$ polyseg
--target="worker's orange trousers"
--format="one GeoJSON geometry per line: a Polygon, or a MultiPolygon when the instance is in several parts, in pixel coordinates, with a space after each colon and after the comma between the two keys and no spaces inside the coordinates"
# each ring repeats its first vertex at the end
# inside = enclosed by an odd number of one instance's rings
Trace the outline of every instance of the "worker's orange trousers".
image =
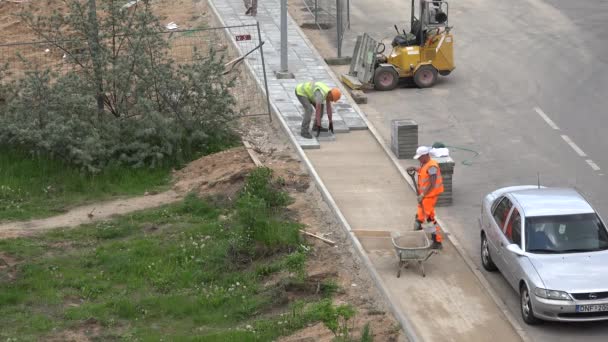
{"type": "Polygon", "coordinates": [[[435,220],[435,207],[438,197],[426,197],[418,204],[417,213],[417,220],[420,222],[433,222],[435,225],[435,238],[437,242],[442,243],[442,237],[441,232],[439,226],[435,220]]]}

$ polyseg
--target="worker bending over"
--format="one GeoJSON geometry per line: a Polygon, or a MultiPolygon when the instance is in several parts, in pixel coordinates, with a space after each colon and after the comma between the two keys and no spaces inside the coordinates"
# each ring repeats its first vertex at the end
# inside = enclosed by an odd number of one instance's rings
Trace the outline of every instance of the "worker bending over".
{"type": "Polygon", "coordinates": [[[433,244],[433,248],[442,248],[442,237],[439,226],[435,219],[435,207],[438,197],[444,190],[443,182],[440,169],[438,163],[430,158],[430,148],[425,146],[419,146],[416,151],[415,159],[419,160],[420,164],[420,168],[410,167],[406,171],[411,172],[417,171],[418,175],[417,186],[417,197],[418,205],[416,219],[416,230],[422,229],[422,222],[432,222],[435,226],[435,231],[432,235],[433,244]]]}
{"type": "Polygon", "coordinates": [[[303,138],[311,139],[310,124],[313,111],[316,113],[314,127],[317,131],[317,137],[321,130],[327,131],[321,128],[321,121],[323,114],[324,104],[327,109],[327,113],[329,121],[329,130],[333,133],[332,111],[331,102],[337,102],[341,96],[340,90],[336,88],[331,88],[322,82],[317,82],[311,81],[309,82],[301,83],[296,86],[295,92],[298,99],[304,108],[304,114],[301,129],[301,134],[303,138]]]}

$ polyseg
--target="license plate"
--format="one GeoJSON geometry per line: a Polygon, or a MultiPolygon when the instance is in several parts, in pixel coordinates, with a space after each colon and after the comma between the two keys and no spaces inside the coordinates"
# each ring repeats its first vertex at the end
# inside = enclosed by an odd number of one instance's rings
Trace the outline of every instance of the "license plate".
{"type": "Polygon", "coordinates": [[[576,312],[586,313],[587,312],[601,312],[608,311],[608,304],[598,304],[596,305],[577,305],[576,308],[576,312]]]}

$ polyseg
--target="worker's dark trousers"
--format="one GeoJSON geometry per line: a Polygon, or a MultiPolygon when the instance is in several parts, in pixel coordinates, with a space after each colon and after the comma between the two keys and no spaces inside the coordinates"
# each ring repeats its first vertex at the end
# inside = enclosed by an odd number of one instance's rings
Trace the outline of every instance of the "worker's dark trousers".
{"type": "MultiPolygon", "coordinates": [[[[315,106],[308,98],[296,94],[297,97],[304,109],[304,113],[302,122],[301,133],[308,132],[310,128],[310,124],[312,117],[313,113],[315,113],[315,106]]],[[[321,118],[323,118],[324,112],[324,105],[321,105],[321,118]]]]}
{"type": "Polygon", "coordinates": [[[257,15],[257,6],[258,0],[244,0],[244,4],[246,9],[247,9],[248,14],[255,16],[257,15]]]}

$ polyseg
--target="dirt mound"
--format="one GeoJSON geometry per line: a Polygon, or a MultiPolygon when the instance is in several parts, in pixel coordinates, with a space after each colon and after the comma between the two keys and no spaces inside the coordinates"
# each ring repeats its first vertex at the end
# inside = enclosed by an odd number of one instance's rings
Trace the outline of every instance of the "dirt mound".
{"type": "MultiPolygon", "coordinates": [[[[24,12],[30,12],[36,17],[41,16],[48,17],[52,15],[55,11],[64,14],[69,13],[69,9],[63,1],[55,1],[49,0],[45,1],[35,0],[0,0],[0,43],[29,42],[41,40],[23,21],[18,15],[24,12]]],[[[206,22],[207,12],[206,3],[198,4],[198,1],[184,0],[175,0],[173,1],[156,1],[152,2],[152,10],[159,18],[163,25],[174,22],[182,29],[201,28],[206,22]]],[[[100,10],[100,4],[97,9],[100,10]]]]}
{"type": "Polygon", "coordinates": [[[181,194],[185,194],[189,192],[194,192],[202,196],[225,196],[231,198],[240,190],[248,173],[256,167],[244,147],[238,147],[203,157],[190,163],[184,168],[175,172],[173,176],[175,183],[174,187],[175,191],[181,194]]]}
{"type": "Polygon", "coordinates": [[[0,1],[0,33],[1,31],[0,40],[1,43],[23,42],[30,42],[39,40],[33,32],[22,20],[18,15],[25,11],[30,11],[36,16],[50,16],[55,10],[66,13],[66,7],[62,1],[44,1],[44,3],[37,1],[0,1]]]}
{"type": "MultiPolygon", "coordinates": [[[[182,169],[174,173],[174,190],[182,195],[190,192],[194,192],[202,196],[219,196],[231,198],[240,190],[248,174],[256,167],[244,146],[228,150],[206,156],[192,162],[182,169]]],[[[309,175],[302,170],[299,160],[295,159],[285,151],[264,151],[254,146],[254,152],[265,167],[272,169],[274,178],[281,178],[286,189],[291,192],[306,192],[311,182],[309,175]]]]}

